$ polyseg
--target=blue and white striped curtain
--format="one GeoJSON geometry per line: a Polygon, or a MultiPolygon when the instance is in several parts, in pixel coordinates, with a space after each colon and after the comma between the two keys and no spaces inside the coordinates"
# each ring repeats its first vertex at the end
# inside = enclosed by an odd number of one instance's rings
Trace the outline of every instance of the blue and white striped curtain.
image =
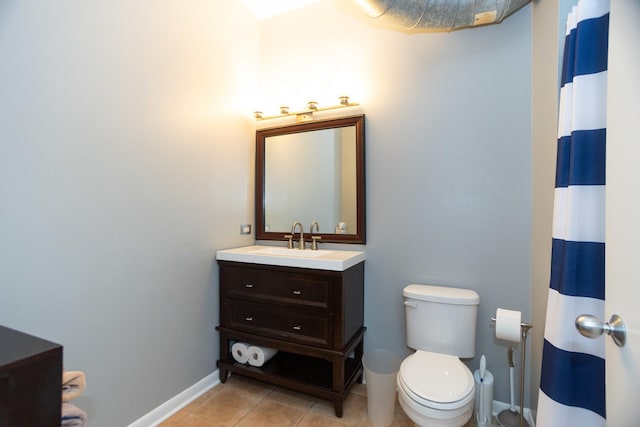
{"type": "Polygon", "coordinates": [[[536,425],[540,427],[591,426],[606,426],[605,381],[605,338],[589,339],[580,335],[574,326],[575,318],[581,314],[592,314],[604,319],[605,277],[605,172],[607,64],[609,19],[609,0],[580,0],[568,17],[561,84],[552,246],[551,275],[544,339],[541,380],[536,425]]]}

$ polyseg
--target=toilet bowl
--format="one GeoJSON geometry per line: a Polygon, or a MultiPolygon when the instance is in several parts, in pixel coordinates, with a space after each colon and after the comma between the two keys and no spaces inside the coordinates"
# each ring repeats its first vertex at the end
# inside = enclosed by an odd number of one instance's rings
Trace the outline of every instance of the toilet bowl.
{"type": "Polygon", "coordinates": [[[419,350],[402,362],[397,378],[399,403],[407,415],[421,427],[438,426],[462,426],[470,419],[473,411],[475,385],[472,373],[457,357],[449,355],[419,350]]]}
{"type": "Polygon", "coordinates": [[[465,289],[412,284],[405,287],[403,291],[407,330],[407,345],[416,351],[402,362],[397,377],[398,400],[406,415],[421,427],[442,426],[461,427],[469,421],[473,413],[475,382],[471,371],[459,358],[473,358],[475,351],[475,339],[477,312],[479,297],[475,291],[465,289]]]}

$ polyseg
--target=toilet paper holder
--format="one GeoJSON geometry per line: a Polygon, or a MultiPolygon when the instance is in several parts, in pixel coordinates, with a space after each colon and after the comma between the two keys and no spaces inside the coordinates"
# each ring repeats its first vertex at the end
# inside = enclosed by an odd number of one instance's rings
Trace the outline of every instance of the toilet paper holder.
{"type": "MultiPolygon", "coordinates": [[[[525,322],[520,322],[522,338],[523,340],[525,339],[528,332],[533,326],[533,324],[525,322]]],[[[490,318],[492,326],[493,325],[495,325],[496,321],[496,317],[492,317],[490,318]]]]}
{"type": "MultiPolygon", "coordinates": [[[[530,323],[522,322],[520,323],[521,331],[521,337],[522,347],[521,351],[520,382],[520,400],[519,427],[529,427],[529,422],[525,419],[523,414],[524,410],[524,383],[525,377],[524,372],[524,368],[526,361],[526,339],[528,331],[534,326],[530,323]]],[[[515,421],[513,417],[506,417],[502,420],[498,419],[503,426],[516,427],[514,423],[515,421]]],[[[494,326],[496,322],[496,317],[491,317],[491,322],[494,326]]],[[[508,410],[504,410],[503,412],[508,412],[508,410]]]]}

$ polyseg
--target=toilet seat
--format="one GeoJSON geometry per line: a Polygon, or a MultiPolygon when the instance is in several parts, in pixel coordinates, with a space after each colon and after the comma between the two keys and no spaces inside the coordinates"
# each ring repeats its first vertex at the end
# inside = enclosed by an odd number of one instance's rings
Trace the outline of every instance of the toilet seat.
{"type": "Polygon", "coordinates": [[[418,350],[417,352],[407,358],[402,362],[398,376],[398,385],[413,401],[422,406],[436,409],[451,410],[465,406],[474,398],[474,380],[469,368],[455,356],[418,350]]]}

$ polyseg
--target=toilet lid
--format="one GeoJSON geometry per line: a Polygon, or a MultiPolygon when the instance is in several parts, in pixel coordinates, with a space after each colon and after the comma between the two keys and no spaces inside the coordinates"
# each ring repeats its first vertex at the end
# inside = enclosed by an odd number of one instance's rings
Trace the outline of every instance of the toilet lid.
{"type": "Polygon", "coordinates": [[[402,362],[399,375],[406,391],[417,401],[424,400],[424,404],[434,403],[438,406],[450,404],[457,402],[461,405],[465,403],[473,396],[474,384],[473,376],[468,368],[455,356],[423,351],[417,351],[402,362]]]}

